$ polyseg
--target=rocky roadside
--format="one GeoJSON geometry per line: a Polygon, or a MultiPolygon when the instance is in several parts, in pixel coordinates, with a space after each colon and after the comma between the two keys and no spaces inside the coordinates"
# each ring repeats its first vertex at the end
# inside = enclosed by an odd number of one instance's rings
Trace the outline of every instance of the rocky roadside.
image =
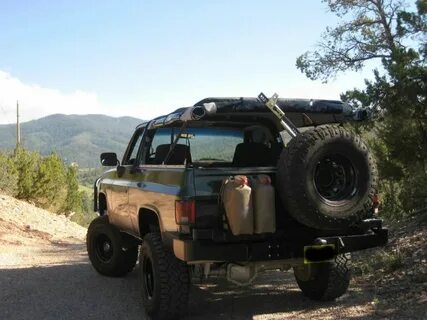
{"type": "Polygon", "coordinates": [[[63,263],[67,261],[71,261],[76,257],[70,257],[66,249],[76,245],[83,245],[86,232],[86,229],[71,221],[63,215],[57,215],[36,207],[31,204],[0,193],[0,265],[2,269],[9,268],[22,268],[30,266],[35,266],[46,265],[54,263],[63,263]]]}
{"type": "Polygon", "coordinates": [[[389,243],[383,248],[367,250],[355,255],[354,264],[354,278],[353,285],[363,287],[373,293],[373,299],[371,303],[374,308],[375,314],[386,319],[427,319],[427,214],[411,217],[397,223],[390,227],[390,236],[389,243]]]}

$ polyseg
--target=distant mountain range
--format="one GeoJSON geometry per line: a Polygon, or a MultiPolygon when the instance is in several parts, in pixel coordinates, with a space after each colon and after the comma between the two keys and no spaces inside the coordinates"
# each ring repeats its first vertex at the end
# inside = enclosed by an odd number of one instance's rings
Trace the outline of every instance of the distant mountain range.
{"type": "MultiPolygon", "coordinates": [[[[116,153],[121,156],[124,152],[128,142],[136,126],[144,120],[130,117],[122,117],[116,118],[103,115],[71,115],[55,114],[40,119],[27,122],[21,124],[21,143],[25,148],[38,151],[44,155],[56,152],[68,163],[75,162],[82,168],[99,166],[99,153],[104,152],[111,151],[116,153]]],[[[16,127],[12,124],[0,125],[0,150],[11,150],[15,148],[16,138],[16,127]]]]}

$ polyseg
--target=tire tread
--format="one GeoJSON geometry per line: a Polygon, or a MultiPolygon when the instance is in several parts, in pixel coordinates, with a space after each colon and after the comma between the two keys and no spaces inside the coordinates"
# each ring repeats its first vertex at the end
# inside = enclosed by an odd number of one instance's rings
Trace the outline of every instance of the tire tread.
{"type": "Polygon", "coordinates": [[[141,249],[140,258],[140,275],[142,275],[142,258],[144,247],[149,246],[152,253],[152,258],[153,268],[158,268],[159,291],[159,298],[156,304],[152,309],[146,311],[155,319],[176,319],[186,314],[188,305],[189,293],[189,287],[190,281],[188,268],[186,264],[175,257],[172,251],[164,247],[161,237],[158,233],[150,233],[145,236],[141,249]]]}
{"type": "Polygon", "coordinates": [[[324,301],[331,301],[343,295],[347,290],[350,283],[351,273],[349,266],[350,260],[350,254],[343,254],[337,256],[333,262],[315,265],[312,268],[316,268],[314,275],[310,280],[306,281],[299,279],[296,272],[294,273],[297,282],[304,295],[313,300],[324,301]]]}

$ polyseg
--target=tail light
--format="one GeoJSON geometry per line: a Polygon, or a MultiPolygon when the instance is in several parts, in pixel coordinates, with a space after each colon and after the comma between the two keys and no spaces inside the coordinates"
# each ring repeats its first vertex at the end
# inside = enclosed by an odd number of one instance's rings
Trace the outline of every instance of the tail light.
{"type": "Polygon", "coordinates": [[[375,194],[372,199],[372,204],[373,212],[374,214],[378,214],[379,210],[380,203],[380,199],[378,195],[379,194],[375,194]]]}
{"type": "Polygon", "coordinates": [[[196,214],[196,204],[195,200],[177,200],[175,203],[175,220],[178,225],[186,225],[195,224],[196,214]]]}

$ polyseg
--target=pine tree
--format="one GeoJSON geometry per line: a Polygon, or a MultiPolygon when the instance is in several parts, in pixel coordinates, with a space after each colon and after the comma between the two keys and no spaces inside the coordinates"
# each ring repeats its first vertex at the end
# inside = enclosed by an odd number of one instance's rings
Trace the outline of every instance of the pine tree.
{"type": "Polygon", "coordinates": [[[18,181],[17,172],[14,162],[10,154],[4,153],[0,153],[0,190],[9,194],[15,197],[17,190],[17,185],[18,181]]]}
{"type": "Polygon", "coordinates": [[[35,187],[34,185],[36,178],[38,170],[38,166],[41,158],[40,155],[35,152],[28,151],[22,148],[23,147],[19,147],[15,150],[15,154],[13,159],[16,167],[18,180],[17,183],[17,197],[21,199],[29,199],[33,198],[35,187]]]}
{"type": "Polygon", "coordinates": [[[374,70],[374,81],[366,81],[366,88],[349,91],[342,95],[343,99],[355,104],[367,107],[382,121],[371,122],[375,135],[371,142],[379,163],[383,194],[387,201],[386,204],[391,212],[410,213],[427,204],[427,111],[427,6],[424,0],[416,0],[417,11],[412,11],[403,1],[395,0],[326,0],[330,10],[341,18],[342,22],[334,28],[329,27],[323,35],[322,41],[315,51],[305,53],[297,59],[297,67],[311,79],[321,79],[326,81],[347,70],[358,70],[364,67],[366,61],[380,59],[383,70],[374,70]]]}
{"type": "Polygon", "coordinates": [[[72,165],[68,167],[67,172],[66,182],[67,186],[67,194],[63,208],[64,212],[77,212],[82,213],[82,203],[81,196],[79,190],[79,186],[77,178],[77,167],[72,165]]]}
{"type": "Polygon", "coordinates": [[[63,204],[66,192],[66,186],[65,182],[66,178],[66,169],[61,159],[57,154],[54,153],[43,158],[40,162],[38,169],[37,176],[34,186],[34,190],[33,197],[36,198],[40,206],[55,211],[61,208],[63,204]]]}

